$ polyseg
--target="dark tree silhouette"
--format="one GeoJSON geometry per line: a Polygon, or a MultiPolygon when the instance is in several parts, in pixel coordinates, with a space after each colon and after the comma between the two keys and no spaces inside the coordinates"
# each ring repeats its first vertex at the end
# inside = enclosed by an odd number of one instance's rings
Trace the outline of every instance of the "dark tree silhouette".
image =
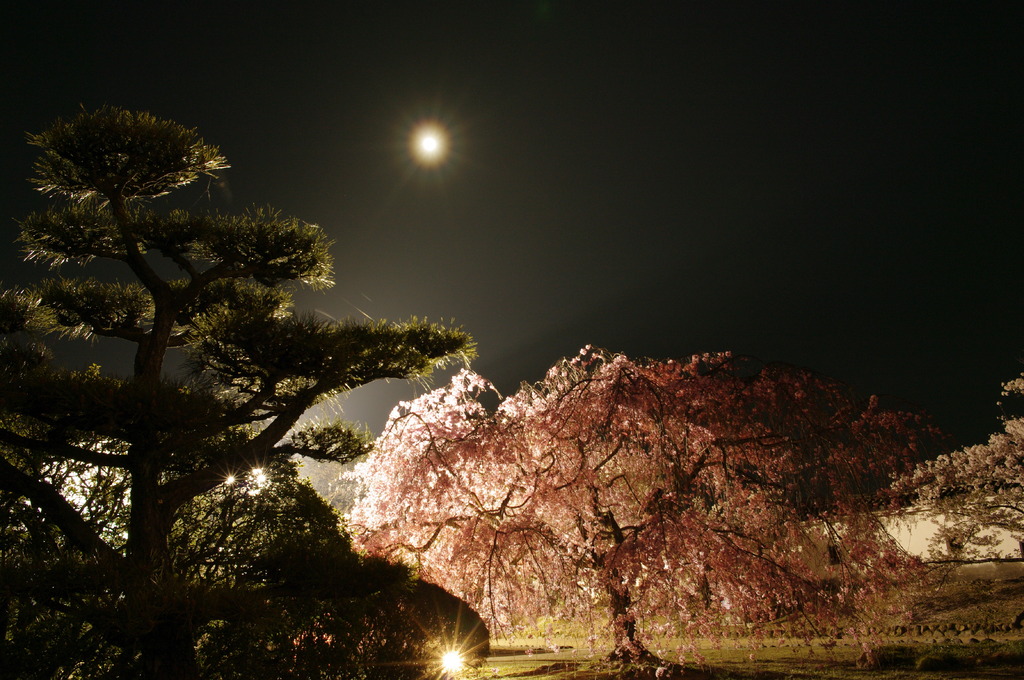
{"type": "MultiPolygon", "coordinates": [[[[148,114],[108,107],[61,121],[29,140],[40,149],[34,180],[42,192],[64,202],[22,220],[20,237],[27,259],[55,266],[113,262],[121,277],[113,281],[103,267],[99,275],[58,278],[0,293],[0,329],[7,337],[0,348],[0,498],[13,525],[5,529],[3,559],[6,613],[42,606],[61,621],[53,625],[85,649],[101,638],[111,659],[151,679],[197,679],[196,631],[208,622],[243,616],[246,603],[259,603],[261,589],[312,588],[318,584],[274,565],[273,555],[331,556],[334,563],[349,552],[343,534],[322,541],[256,542],[244,519],[258,515],[265,530],[279,520],[300,524],[319,507],[293,479],[285,461],[297,454],[323,461],[347,461],[367,450],[365,438],[341,421],[302,425],[299,418],[312,406],[376,379],[417,377],[471,349],[464,332],[425,323],[329,322],[293,311],[289,290],[297,284],[321,289],[333,283],[328,239],[318,226],[263,208],[237,215],[151,210],[150,201],[227,166],[224,158],[192,130],[148,114]],[[120,340],[134,351],[133,371],[127,376],[61,369],[41,342],[45,334],[120,340]],[[243,509],[239,502],[257,499],[267,479],[290,485],[277,499],[276,510],[243,509]],[[185,356],[184,368],[170,372],[167,360],[176,352],[185,356]]],[[[366,567],[349,554],[349,571],[366,567]]],[[[305,527],[337,525],[321,518],[305,527]]],[[[293,527],[293,538],[310,535],[301,527],[293,527]]]]}

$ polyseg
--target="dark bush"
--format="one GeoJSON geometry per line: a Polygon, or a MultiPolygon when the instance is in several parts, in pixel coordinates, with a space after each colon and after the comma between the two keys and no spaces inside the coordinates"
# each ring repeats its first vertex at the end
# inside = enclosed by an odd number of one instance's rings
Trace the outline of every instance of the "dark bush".
{"type": "Polygon", "coordinates": [[[427,632],[432,639],[433,646],[441,653],[451,650],[459,651],[469,662],[481,661],[490,654],[489,639],[489,632],[482,618],[464,601],[436,585],[423,581],[418,581],[414,587],[409,603],[414,621],[427,632]]]}
{"type": "Polygon", "coordinates": [[[935,671],[960,669],[964,665],[962,659],[950,654],[944,653],[929,653],[919,658],[915,665],[915,669],[919,671],[935,671]]]}

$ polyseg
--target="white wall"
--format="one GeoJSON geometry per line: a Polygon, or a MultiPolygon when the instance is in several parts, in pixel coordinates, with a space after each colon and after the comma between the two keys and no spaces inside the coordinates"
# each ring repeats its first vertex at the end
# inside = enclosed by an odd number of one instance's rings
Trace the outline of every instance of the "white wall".
{"type": "MultiPolygon", "coordinates": [[[[932,540],[944,520],[944,516],[923,511],[908,513],[898,518],[884,520],[887,529],[908,552],[928,561],[941,557],[932,553],[932,540]]],[[[958,572],[961,577],[973,579],[995,579],[1024,577],[1024,562],[1002,562],[995,561],[960,566],[958,572]]],[[[1018,542],[1006,531],[992,530],[1001,541],[993,550],[993,557],[1014,559],[1022,557],[1018,542]]]]}

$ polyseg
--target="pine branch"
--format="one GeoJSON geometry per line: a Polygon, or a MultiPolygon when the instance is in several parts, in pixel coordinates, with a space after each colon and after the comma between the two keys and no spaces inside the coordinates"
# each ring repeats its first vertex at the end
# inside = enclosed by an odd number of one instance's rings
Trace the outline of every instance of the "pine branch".
{"type": "Polygon", "coordinates": [[[0,490],[25,497],[42,510],[53,524],[58,527],[69,540],[83,551],[112,561],[119,560],[120,556],[104,541],[82,517],[57,491],[52,485],[28,476],[4,458],[0,456],[0,490]]]}
{"type": "Polygon", "coordinates": [[[50,440],[40,440],[23,436],[5,429],[0,429],[0,442],[13,446],[37,452],[43,452],[59,458],[63,458],[100,467],[106,466],[120,468],[128,468],[128,458],[123,455],[108,454],[50,440]]]}
{"type": "Polygon", "coordinates": [[[290,409],[275,418],[257,435],[245,443],[218,457],[215,463],[165,483],[160,488],[160,494],[163,502],[169,510],[173,511],[189,500],[222,484],[228,475],[241,468],[252,467],[254,461],[264,461],[282,454],[275,451],[275,445],[283,439],[308,408],[308,404],[300,401],[290,409]]]}

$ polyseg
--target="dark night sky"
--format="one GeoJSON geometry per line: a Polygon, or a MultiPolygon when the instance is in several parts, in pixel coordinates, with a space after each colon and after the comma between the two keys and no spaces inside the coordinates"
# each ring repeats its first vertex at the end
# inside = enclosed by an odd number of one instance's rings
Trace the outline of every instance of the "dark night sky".
{"type": "MultiPolygon", "coordinates": [[[[454,319],[477,337],[480,356],[473,366],[508,393],[522,380],[537,380],[554,361],[588,343],[638,356],[670,357],[723,349],[812,367],[870,392],[893,394],[926,408],[965,444],[997,429],[999,384],[1020,372],[1024,345],[1022,160],[1023,6],[1020,2],[512,2],[25,2],[0,17],[0,130],[4,242],[16,235],[15,219],[45,204],[26,181],[34,154],[23,138],[58,117],[106,104],[144,110],[196,127],[233,165],[199,204],[234,210],[264,203],[323,226],[336,241],[336,288],[300,296],[299,304],[333,316],[454,319]],[[417,169],[406,156],[410,125],[426,116],[441,119],[452,131],[452,156],[440,169],[417,169]]],[[[377,426],[409,387],[364,388],[347,402],[347,414],[377,426]]],[[[40,274],[7,245],[0,256],[0,275],[8,285],[40,274]]],[[[116,366],[97,345],[92,357],[116,366]]]]}

